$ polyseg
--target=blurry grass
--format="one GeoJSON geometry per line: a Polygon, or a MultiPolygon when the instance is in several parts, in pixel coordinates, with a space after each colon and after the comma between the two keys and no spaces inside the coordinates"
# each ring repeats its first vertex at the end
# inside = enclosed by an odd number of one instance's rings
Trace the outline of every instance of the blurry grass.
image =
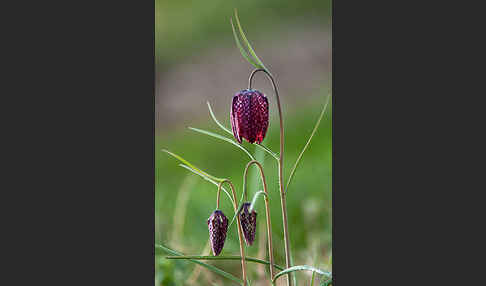
{"type": "Polygon", "coordinates": [[[215,44],[226,43],[234,46],[229,20],[234,8],[238,9],[245,30],[254,37],[257,32],[268,33],[273,30],[276,25],[287,24],[297,21],[317,21],[324,25],[330,22],[331,0],[303,0],[299,1],[283,0],[250,0],[242,1],[230,0],[194,1],[166,0],[155,0],[156,11],[155,42],[155,54],[159,69],[167,69],[170,65],[190,56],[195,51],[211,47],[215,44]]]}
{"type": "MultiPolygon", "coordinates": [[[[170,246],[176,245],[184,249],[175,249],[188,254],[198,255],[207,242],[208,234],[206,220],[215,207],[215,186],[198,177],[191,190],[187,203],[187,213],[179,216],[186,221],[177,222],[184,227],[178,231],[179,242],[171,242],[170,238],[178,218],[174,218],[176,212],[178,192],[188,175],[188,171],[178,166],[178,161],[159,150],[165,148],[181,155],[204,170],[219,177],[230,178],[237,188],[238,198],[241,194],[243,169],[249,160],[247,155],[230,144],[210,137],[195,133],[185,128],[180,128],[156,137],[155,162],[156,172],[155,199],[156,217],[156,243],[162,242],[170,246]]],[[[317,257],[316,268],[325,265],[331,250],[331,226],[332,132],[332,105],[330,103],[314,138],[305,154],[288,191],[288,208],[290,236],[295,265],[306,264],[309,256],[317,257]],[[317,255],[314,248],[318,249],[317,255]]],[[[313,103],[291,108],[291,112],[284,111],[286,115],[284,122],[286,130],[285,147],[285,175],[287,179],[292,166],[310,134],[323,106],[327,94],[322,94],[312,100],[313,103]]],[[[275,260],[277,264],[284,264],[283,235],[278,188],[277,166],[275,160],[266,153],[261,153],[265,159],[265,174],[269,186],[275,260]]],[[[162,257],[156,256],[158,281],[165,281],[163,285],[179,285],[191,272],[194,266],[182,261],[168,261],[162,257]]],[[[274,151],[278,151],[278,122],[276,116],[272,114],[269,130],[264,143],[274,151]]],[[[234,255],[238,253],[238,242],[235,223],[228,232],[228,237],[221,255],[234,255]]],[[[239,277],[239,262],[221,262],[217,261],[213,264],[239,277]]],[[[195,127],[226,135],[208,116],[208,120],[195,127]]],[[[221,208],[228,217],[233,215],[232,207],[226,197],[222,197],[221,208]]],[[[228,127],[229,123],[227,110],[214,110],[219,120],[228,127]]],[[[264,204],[257,204],[256,209],[260,216],[259,223],[264,223],[264,204]]],[[[258,190],[255,186],[260,185],[258,181],[249,183],[249,199],[258,190]]],[[[246,248],[248,255],[256,257],[258,253],[258,247],[246,248]]],[[[250,278],[257,278],[256,267],[250,266],[250,278]]],[[[255,146],[244,143],[251,152],[255,155],[255,146]]],[[[257,233],[257,240],[259,236],[266,233],[257,233]]]]}

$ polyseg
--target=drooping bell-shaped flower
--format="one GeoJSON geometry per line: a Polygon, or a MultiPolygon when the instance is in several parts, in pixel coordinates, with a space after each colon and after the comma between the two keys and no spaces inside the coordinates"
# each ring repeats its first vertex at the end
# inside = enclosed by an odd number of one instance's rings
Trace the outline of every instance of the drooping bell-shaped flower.
{"type": "Polygon", "coordinates": [[[227,232],[228,224],[228,220],[221,210],[215,210],[207,220],[208,226],[211,246],[214,256],[218,256],[221,252],[223,248],[225,241],[227,232]]]}
{"type": "Polygon", "coordinates": [[[243,232],[243,234],[246,244],[250,246],[252,245],[255,239],[256,229],[256,219],[257,213],[253,209],[250,213],[249,209],[251,204],[247,202],[243,203],[241,211],[239,214],[240,219],[243,232]]]}
{"type": "Polygon", "coordinates": [[[253,89],[247,89],[239,92],[233,97],[230,115],[231,124],[234,136],[239,143],[241,143],[243,137],[250,143],[256,143],[260,144],[264,139],[269,123],[269,106],[267,97],[262,93],[253,89]]]}

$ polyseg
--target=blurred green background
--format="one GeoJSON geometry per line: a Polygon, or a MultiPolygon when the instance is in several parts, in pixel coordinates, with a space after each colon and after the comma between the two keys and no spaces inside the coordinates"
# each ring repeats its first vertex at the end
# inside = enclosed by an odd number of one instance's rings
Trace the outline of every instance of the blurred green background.
{"type": "MultiPolygon", "coordinates": [[[[285,179],[307,140],[331,90],[331,1],[218,1],[190,1],[156,0],[156,19],[155,42],[156,76],[155,221],[155,243],[165,245],[185,254],[207,254],[208,231],[206,221],[216,205],[216,186],[178,166],[178,161],[160,150],[164,148],[178,154],[212,175],[231,179],[240,197],[244,168],[250,157],[229,143],[189,130],[188,126],[204,129],[229,137],[210,118],[206,102],[210,102],[218,119],[229,128],[229,110],[232,96],[240,90],[246,88],[248,76],[252,68],[242,57],[235,45],[229,20],[236,7],[244,30],[257,54],[274,75],[279,88],[284,115],[285,135],[285,179]]],[[[323,120],[298,169],[288,191],[289,232],[295,265],[306,263],[330,271],[329,258],[332,246],[331,229],[332,143],[332,107],[329,103],[323,120]]],[[[165,259],[163,255],[156,255],[155,285],[232,285],[230,280],[220,277],[187,261],[165,259]]],[[[245,142],[245,146],[263,163],[270,196],[275,263],[285,265],[281,214],[276,162],[273,158],[245,142]]],[[[277,152],[279,148],[279,130],[277,109],[271,87],[262,74],[257,74],[253,86],[269,96],[270,108],[270,126],[263,144],[277,152]]],[[[258,227],[255,244],[245,250],[249,256],[266,259],[265,211],[263,201],[257,203],[258,227]]],[[[268,269],[258,264],[248,263],[249,275],[253,285],[269,285],[265,273],[268,269]]],[[[222,255],[240,255],[236,230],[235,224],[229,231],[222,255]]],[[[205,261],[241,278],[239,261],[205,261]]],[[[256,168],[252,167],[249,174],[249,197],[262,188],[256,168]]],[[[230,219],[233,215],[232,206],[223,193],[221,197],[221,209],[230,219]]],[[[310,273],[300,272],[297,276],[300,285],[309,285],[310,273]]]]}

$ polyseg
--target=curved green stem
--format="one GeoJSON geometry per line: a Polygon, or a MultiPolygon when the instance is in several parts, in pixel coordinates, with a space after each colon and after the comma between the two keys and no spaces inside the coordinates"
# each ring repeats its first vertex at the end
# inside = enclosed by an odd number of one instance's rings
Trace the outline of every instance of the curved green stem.
{"type": "Polygon", "coordinates": [[[253,211],[255,207],[256,202],[259,196],[262,195],[267,196],[267,193],[265,191],[261,191],[261,190],[257,192],[256,192],[253,197],[252,201],[250,205],[249,212],[253,211]]]}
{"type": "MultiPolygon", "coordinates": [[[[246,270],[246,266],[244,249],[243,240],[242,234],[241,223],[239,216],[237,216],[238,236],[239,236],[240,250],[242,268],[243,284],[245,286],[247,285],[246,270]]],[[[238,210],[236,192],[234,186],[231,181],[227,179],[223,179],[219,184],[218,186],[217,197],[217,208],[219,208],[219,202],[220,194],[222,186],[224,183],[228,183],[230,186],[232,191],[234,202],[233,200],[233,204],[235,212],[239,211],[238,210]]]]}
{"type": "Polygon", "coordinates": [[[274,281],[275,281],[280,277],[285,274],[287,274],[296,271],[311,271],[327,277],[325,278],[332,279],[332,273],[327,271],[322,270],[311,266],[305,265],[297,265],[299,266],[294,266],[290,268],[288,268],[276,274],[275,278],[274,276],[274,281]]]}
{"type": "Polygon", "coordinates": [[[268,250],[270,263],[269,268],[271,279],[272,281],[274,276],[274,271],[272,265],[274,265],[273,249],[272,242],[271,219],[270,214],[270,210],[268,198],[268,193],[267,186],[263,169],[262,165],[256,160],[251,160],[246,166],[244,172],[244,187],[243,191],[245,195],[247,201],[247,196],[246,185],[247,175],[249,167],[254,163],[259,169],[264,191],[266,195],[265,198],[266,220],[267,229],[268,245],[268,250]]]}
{"type": "MultiPolygon", "coordinates": [[[[276,84],[274,79],[272,75],[265,69],[259,68],[252,71],[249,77],[248,84],[248,88],[251,89],[252,85],[252,81],[255,74],[260,71],[265,73],[267,77],[271,82],[276,98],[279,116],[280,126],[280,148],[278,164],[279,180],[279,184],[281,203],[283,225],[284,235],[285,251],[286,259],[286,267],[290,268],[291,266],[290,247],[288,225],[287,211],[286,204],[286,194],[284,188],[283,178],[284,150],[284,132],[283,119],[280,100],[276,84]]],[[[292,286],[292,278],[291,273],[288,273],[287,285],[292,286]]]]}

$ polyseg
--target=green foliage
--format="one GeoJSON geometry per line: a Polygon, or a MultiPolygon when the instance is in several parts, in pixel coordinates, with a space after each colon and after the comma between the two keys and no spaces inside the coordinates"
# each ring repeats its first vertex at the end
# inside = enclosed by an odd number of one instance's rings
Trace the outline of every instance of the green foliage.
{"type": "Polygon", "coordinates": [[[329,95],[326,99],[326,103],[325,103],[320,115],[309,138],[307,142],[304,146],[297,159],[293,166],[289,176],[285,190],[286,193],[287,191],[291,181],[297,168],[304,153],[307,149],[313,137],[317,130],[324,115],[329,102],[330,97],[329,95]]]}
{"type": "MultiPolygon", "coordinates": [[[[182,166],[197,174],[201,176],[207,180],[213,182],[217,181],[218,183],[224,180],[224,179],[213,176],[203,171],[192,164],[191,163],[180,156],[169,151],[164,149],[160,150],[164,152],[165,152],[184,163],[182,166]]],[[[223,190],[231,201],[233,202],[233,200],[231,196],[226,189],[222,188],[223,190]]]]}
{"type": "Polygon", "coordinates": [[[242,28],[238,17],[237,11],[235,8],[235,17],[237,24],[240,36],[241,36],[246,46],[246,47],[251,55],[251,57],[250,57],[242,46],[239,40],[237,35],[232,20],[231,23],[233,30],[234,37],[238,47],[243,57],[251,64],[256,68],[261,68],[267,70],[263,63],[257,55],[249,42],[242,28]]]}
{"type": "Polygon", "coordinates": [[[324,276],[329,279],[331,277],[331,273],[323,270],[318,269],[314,267],[306,265],[297,265],[299,266],[294,266],[286,269],[276,274],[273,280],[274,282],[281,276],[292,272],[299,271],[311,271],[324,276]]]}
{"type": "MultiPolygon", "coordinates": [[[[188,261],[198,264],[204,267],[213,272],[233,281],[239,284],[243,284],[243,280],[240,279],[225,271],[213,266],[214,265],[207,264],[194,259],[188,259],[188,261]]],[[[182,256],[183,254],[168,248],[162,245],[158,244],[155,245],[156,254],[160,254],[162,252],[166,252],[173,255],[178,256],[182,256]]]]}
{"type": "Polygon", "coordinates": [[[232,144],[242,150],[249,156],[251,160],[255,160],[255,159],[247,149],[240,144],[231,139],[212,132],[200,129],[189,127],[187,127],[191,130],[219,139],[232,144]]]}
{"type": "Polygon", "coordinates": [[[259,196],[264,195],[266,196],[266,193],[263,191],[258,191],[258,193],[257,191],[253,197],[249,210],[251,212],[254,208],[257,200],[259,196]]]}
{"type": "MultiPolygon", "coordinates": [[[[241,256],[202,256],[194,255],[190,256],[186,255],[184,256],[180,255],[182,256],[167,256],[164,258],[169,259],[184,259],[205,260],[235,260],[239,261],[241,260],[241,256]]],[[[245,261],[249,262],[253,262],[266,265],[270,265],[270,262],[265,260],[255,258],[251,257],[245,257],[245,261]]],[[[274,264],[274,267],[280,270],[285,270],[282,266],[274,264]]]]}
{"type": "Polygon", "coordinates": [[[211,175],[201,170],[186,160],[180,156],[169,151],[165,149],[160,150],[164,152],[165,152],[177,159],[179,160],[186,165],[193,169],[216,181],[223,181],[223,179],[211,175]]]}

